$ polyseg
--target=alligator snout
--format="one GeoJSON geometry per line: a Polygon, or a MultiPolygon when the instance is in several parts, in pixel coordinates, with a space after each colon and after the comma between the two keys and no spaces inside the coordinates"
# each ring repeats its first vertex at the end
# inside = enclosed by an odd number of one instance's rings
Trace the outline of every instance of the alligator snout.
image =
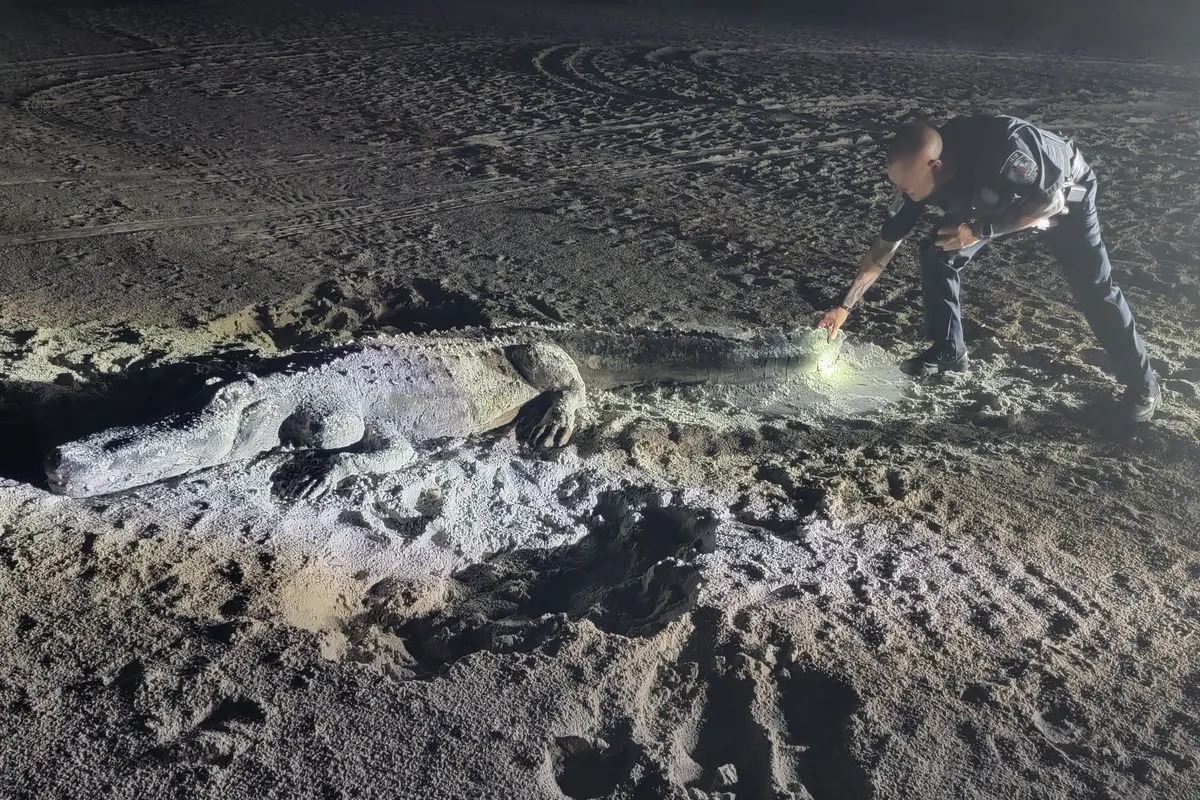
{"type": "Polygon", "coordinates": [[[90,471],[68,450],[69,446],[56,448],[45,457],[44,464],[48,487],[52,493],[72,497],[79,497],[91,494],[94,487],[90,471]]]}
{"type": "Polygon", "coordinates": [[[44,463],[45,472],[50,490],[56,494],[66,494],[66,480],[61,471],[65,461],[65,457],[61,448],[56,448],[46,456],[44,463]]]}

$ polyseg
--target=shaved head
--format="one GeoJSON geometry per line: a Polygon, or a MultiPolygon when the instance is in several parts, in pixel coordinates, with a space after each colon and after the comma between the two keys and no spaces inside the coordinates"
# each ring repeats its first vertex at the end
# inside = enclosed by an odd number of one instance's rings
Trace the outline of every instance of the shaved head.
{"type": "Polygon", "coordinates": [[[887,153],[889,166],[898,161],[909,161],[914,159],[929,160],[937,160],[941,158],[942,144],[942,137],[935,127],[925,122],[912,122],[901,126],[890,141],[887,153]]]}
{"type": "Polygon", "coordinates": [[[937,129],[925,122],[912,122],[901,126],[891,140],[887,151],[888,177],[904,194],[917,201],[925,201],[937,187],[943,168],[942,160],[943,140],[937,129]]]}

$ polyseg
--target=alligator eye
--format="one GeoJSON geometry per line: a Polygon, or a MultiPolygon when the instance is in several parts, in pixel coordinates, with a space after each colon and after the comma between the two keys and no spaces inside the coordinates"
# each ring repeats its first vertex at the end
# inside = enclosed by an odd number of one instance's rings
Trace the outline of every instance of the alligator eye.
{"type": "Polygon", "coordinates": [[[104,451],[110,453],[132,444],[135,440],[135,437],[127,434],[115,437],[104,444],[103,447],[104,451]]]}

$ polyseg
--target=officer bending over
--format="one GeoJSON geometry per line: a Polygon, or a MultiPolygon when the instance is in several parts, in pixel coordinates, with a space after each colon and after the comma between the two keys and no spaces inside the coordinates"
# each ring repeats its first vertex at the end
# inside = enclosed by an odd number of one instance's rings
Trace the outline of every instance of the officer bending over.
{"type": "Polygon", "coordinates": [[[1126,298],[1112,278],[1110,261],[1103,242],[1096,204],[1097,178],[1072,141],[1011,116],[974,116],[951,119],[937,129],[925,123],[909,123],[898,130],[887,152],[889,180],[899,188],[878,237],[868,251],[842,304],[828,312],[818,324],[835,335],[868,288],[873,284],[930,203],[945,212],[940,229],[920,244],[919,261],[922,269],[926,333],[933,346],[900,365],[911,376],[968,369],[968,358],[963,336],[959,295],[962,269],[995,237],[1038,227],[1062,268],[1078,304],[1125,387],[1121,408],[1132,423],[1149,421],[1161,402],[1161,392],[1126,298]]]}

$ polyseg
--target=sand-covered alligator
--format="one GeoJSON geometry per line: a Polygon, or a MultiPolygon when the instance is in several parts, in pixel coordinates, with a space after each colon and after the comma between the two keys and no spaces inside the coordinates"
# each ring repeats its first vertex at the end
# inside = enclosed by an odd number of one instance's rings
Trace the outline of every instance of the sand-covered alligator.
{"type": "Polygon", "coordinates": [[[111,429],[62,446],[47,457],[46,470],[51,491],[75,497],[106,494],[249,458],[282,446],[330,452],[328,471],[301,488],[300,495],[318,495],[350,476],[393,471],[414,458],[414,443],[448,437],[465,437],[509,424],[528,403],[548,394],[549,405],[529,440],[534,446],[562,446],[571,438],[588,387],[609,388],[648,383],[754,383],[797,372],[809,372],[836,356],[840,340],[830,346],[821,332],[765,332],[742,338],[696,333],[650,332],[629,333],[521,328],[512,332],[421,336],[377,336],[343,347],[297,355],[268,370],[218,387],[198,412],[172,416],[144,425],[111,429]]]}

